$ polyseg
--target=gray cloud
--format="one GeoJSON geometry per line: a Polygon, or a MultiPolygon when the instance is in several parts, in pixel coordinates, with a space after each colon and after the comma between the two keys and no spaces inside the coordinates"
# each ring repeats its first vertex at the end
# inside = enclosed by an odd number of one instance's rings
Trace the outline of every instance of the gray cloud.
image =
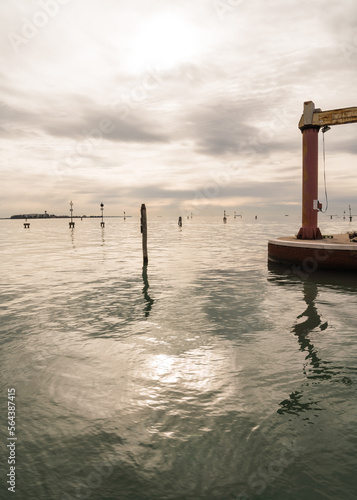
{"type": "MultiPolygon", "coordinates": [[[[297,194],[292,186],[291,182],[278,182],[258,183],[254,182],[234,183],[233,182],[229,185],[221,188],[217,188],[217,184],[208,183],[195,189],[173,189],[158,185],[150,185],[120,189],[120,197],[129,198],[151,200],[170,199],[178,201],[192,201],[206,198],[209,202],[210,197],[217,199],[222,199],[234,197],[240,198],[263,197],[272,200],[277,199],[277,191],[284,193],[282,198],[286,201],[298,200],[300,193],[297,194]]],[[[105,196],[117,197],[118,193],[108,191],[105,196]]]]}
{"type": "Polygon", "coordinates": [[[251,136],[256,136],[256,129],[247,123],[247,119],[245,111],[241,112],[233,107],[229,108],[217,105],[213,105],[210,107],[202,108],[190,116],[188,121],[192,123],[192,133],[196,140],[197,150],[202,153],[215,156],[223,155],[227,153],[236,153],[242,150],[251,136]]]}
{"type": "Polygon", "coordinates": [[[264,115],[257,115],[258,104],[250,102],[243,103],[227,102],[220,104],[206,104],[190,115],[187,120],[190,125],[191,137],[195,140],[197,151],[206,155],[219,156],[224,156],[228,154],[266,156],[273,152],[294,150],[295,138],[287,141],[285,137],[281,137],[287,120],[286,116],[279,117],[278,109],[271,104],[270,109],[264,108],[264,115]],[[263,125],[259,125],[259,120],[267,120],[263,125]]]}
{"type": "MultiPolygon", "coordinates": [[[[100,108],[87,97],[79,96],[67,96],[66,100],[67,104],[58,112],[58,106],[51,106],[51,100],[46,104],[42,102],[38,111],[33,111],[9,105],[5,105],[0,108],[0,125],[15,125],[18,131],[25,135],[42,132],[51,136],[69,138],[77,141],[86,139],[94,129],[98,130],[102,122],[106,120],[108,132],[103,132],[103,139],[117,142],[163,142],[168,140],[167,135],[156,125],[150,122],[135,111],[131,112],[127,120],[120,119],[112,109],[100,108]],[[27,131],[30,125],[33,132],[27,131]]],[[[0,129],[0,135],[9,136],[7,127],[0,129]]]]}
{"type": "Polygon", "coordinates": [[[100,125],[103,120],[107,122],[107,127],[110,132],[103,132],[103,139],[118,142],[164,142],[169,139],[164,133],[159,131],[155,132],[155,125],[150,132],[150,126],[143,120],[138,117],[134,117],[127,121],[119,118],[112,112],[101,111],[93,109],[84,113],[79,117],[73,120],[66,118],[59,119],[43,125],[43,130],[50,135],[55,136],[65,137],[77,140],[83,140],[91,136],[91,131],[100,129],[100,125]]]}

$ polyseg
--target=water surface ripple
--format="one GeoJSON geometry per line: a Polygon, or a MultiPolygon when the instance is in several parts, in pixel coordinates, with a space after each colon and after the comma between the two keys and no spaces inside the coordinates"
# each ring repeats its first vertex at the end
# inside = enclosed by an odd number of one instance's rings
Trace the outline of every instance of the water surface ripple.
{"type": "MultiPolygon", "coordinates": [[[[8,387],[16,388],[16,495],[19,500],[63,500],[85,498],[100,500],[243,500],[250,499],[283,500],[355,499],[357,495],[356,471],[357,467],[357,402],[356,277],[348,275],[310,273],[305,279],[290,270],[267,265],[267,239],[295,233],[299,227],[298,219],[261,220],[229,218],[224,226],[221,217],[197,217],[184,221],[182,230],[175,221],[164,218],[149,220],[149,267],[142,266],[139,218],[107,219],[105,228],[100,228],[99,219],[78,220],[73,231],[65,220],[33,220],[29,230],[23,230],[21,221],[0,220],[2,276],[0,300],[1,396],[4,417],[8,387]]],[[[326,221],[325,232],[346,232],[349,228],[347,221],[326,221]]],[[[2,460],[6,460],[7,429],[3,417],[1,428],[2,460]]],[[[7,498],[6,478],[3,472],[0,498],[7,498]]]]}

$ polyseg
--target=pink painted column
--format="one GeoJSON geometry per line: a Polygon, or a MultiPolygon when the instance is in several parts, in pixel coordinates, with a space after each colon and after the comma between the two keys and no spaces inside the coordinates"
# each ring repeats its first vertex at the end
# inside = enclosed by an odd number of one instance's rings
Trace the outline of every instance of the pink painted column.
{"type": "Polygon", "coordinates": [[[318,216],[317,202],[318,196],[318,137],[319,127],[309,126],[302,129],[303,149],[303,169],[302,192],[302,225],[296,238],[303,239],[308,239],[313,240],[322,238],[320,230],[317,226],[318,216]]]}

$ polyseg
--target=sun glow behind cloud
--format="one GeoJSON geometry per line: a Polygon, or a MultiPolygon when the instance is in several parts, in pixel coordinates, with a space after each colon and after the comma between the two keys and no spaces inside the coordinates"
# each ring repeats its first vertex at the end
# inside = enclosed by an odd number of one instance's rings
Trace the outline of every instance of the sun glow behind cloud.
{"type": "Polygon", "coordinates": [[[128,54],[128,66],[132,71],[137,72],[145,71],[148,68],[158,67],[161,70],[169,70],[178,65],[188,62],[198,55],[199,51],[199,38],[197,27],[195,28],[176,13],[165,11],[167,12],[157,13],[145,19],[140,25],[137,30],[133,35],[132,42],[132,47],[128,54]]]}

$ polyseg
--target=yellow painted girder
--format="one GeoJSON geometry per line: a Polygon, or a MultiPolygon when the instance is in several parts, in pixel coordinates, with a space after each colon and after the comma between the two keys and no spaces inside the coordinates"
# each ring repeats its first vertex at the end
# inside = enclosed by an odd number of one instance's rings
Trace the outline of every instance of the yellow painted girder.
{"type": "Polygon", "coordinates": [[[326,111],[322,111],[321,109],[315,109],[315,105],[312,101],[304,102],[304,112],[302,115],[298,126],[300,129],[307,126],[317,126],[321,127],[326,126],[330,126],[357,122],[357,107],[344,108],[326,111]]]}

